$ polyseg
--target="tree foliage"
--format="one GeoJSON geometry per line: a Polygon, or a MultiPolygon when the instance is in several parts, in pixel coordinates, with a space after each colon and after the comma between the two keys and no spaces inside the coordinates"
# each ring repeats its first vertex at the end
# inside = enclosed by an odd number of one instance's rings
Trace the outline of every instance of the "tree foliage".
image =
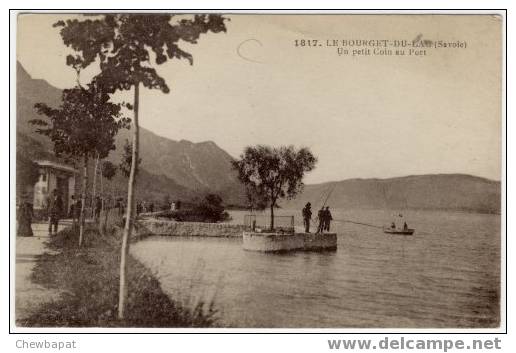
{"type": "Polygon", "coordinates": [[[304,185],[302,181],[304,174],[314,169],[317,160],[307,147],[297,150],[292,146],[284,146],[277,148],[261,145],[253,147],[246,147],[239,160],[233,161],[233,166],[238,173],[238,178],[246,187],[248,195],[257,200],[265,201],[269,204],[271,211],[271,229],[274,229],[274,208],[277,204],[277,201],[282,198],[293,198],[302,190],[304,185]]]}
{"type": "Polygon", "coordinates": [[[107,93],[99,91],[96,85],[92,84],[86,88],[78,87],[63,90],[61,107],[57,108],[50,107],[44,103],[36,103],[35,108],[38,113],[46,116],[49,120],[34,119],[29,122],[37,127],[36,132],[46,136],[53,142],[56,156],[80,157],[87,156],[91,157],[97,154],[102,158],[106,157],[110,151],[115,149],[114,138],[120,128],[127,127],[130,120],[122,116],[120,105],[109,102],[110,97],[107,93]]]}
{"type": "Polygon", "coordinates": [[[38,165],[28,158],[18,150],[16,153],[16,186],[17,200],[26,199],[25,201],[32,201],[26,194],[25,192],[28,187],[33,187],[37,181],[39,177],[39,169],[38,165]]]}
{"type": "Polygon", "coordinates": [[[117,169],[117,168],[112,162],[108,161],[103,161],[101,166],[101,170],[102,176],[108,180],[110,180],[116,175],[117,169]]]}
{"type": "Polygon", "coordinates": [[[83,180],[79,226],[79,247],[82,243],[85,226],[85,213],[88,159],[92,157],[105,158],[110,151],[115,149],[115,136],[120,129],[127,126],[129,120],[121,115],[121,105],[109,102],[110,96],[99,88],[97,84],[93,83],[86,87],[78,86],[74,88],[62,90],[62,102],[59,108],[53,108],[43,103],[37,103],[35,107],[38,113],[46,116],[49,120],[34,119],[29,122],[39,127],[35,131],[46,136],[53,142],[55,155],[75,159],[83,157],[83,180]]]}
{"type": "Polygon", "coordinates": [[[259,193],[254,186],[255,185],[248,184],[246,185],[245,186],[245,192],[248,202],[248,208],[251,210],[264,210],[268,205],[268,201],[266,196],[259,193]]]}
{"type": "Polygon", "coordinates": [[[203,200],[196,206],[196,212],[203,217],[203,221],[214,222],[218,222],[224,220],[228,215],[224,211],[223,200],[219,195],[215,194],[207,194],[203,200]]]}
{"type": "MultiPolygon", "coordinates": [[[[119,166],[119,168],[126,177],[129,177],[132,163],[132,151],[133,147],[131,142],[130,141],[126,139],[125,141],[123,155],[122,153],[121,160],[119,166]]],[[[140,165],[142,161],[143,160],[139,157],[138,156],[136,167],[136,175],[137,173],[140,165]]]]}
{"type": "Polygon", "coordinates": [[[191,65],[193,61],[192,55],[179,47],[179,41],[196,45],[199,36],[210,31],[214,33],[225,32],[225,18],[216,14],[197,14],[190,18],[181,17],[176,21],[172,21],[176,15],[168,14],[137,14],[121,13],[119,14],[104,14],[95,19],[58,21],[54,26],[61,27],[61,34],[64,44],[74,50],[76,54],[67,56],[67,64],[78,71],[87,67],[98,59],[100,65],[101,73],[95,78],[105,91],[112,92],[119,90],[128,90],[141,82],[144,86],[151,89],[159,89],[165,93],[169,93],[169,88],[164,80],[150,64],[152,55],[156,64],[162,64],[169,59],[187,59],[191,65]]]}

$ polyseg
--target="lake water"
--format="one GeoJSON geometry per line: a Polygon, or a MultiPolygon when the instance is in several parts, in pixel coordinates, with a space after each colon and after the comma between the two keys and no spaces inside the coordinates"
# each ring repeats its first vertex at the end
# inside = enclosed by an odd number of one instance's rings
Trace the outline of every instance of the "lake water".
{"type": "MultiPolygon", "coordinates": [[[[417,230],[413,237],[384,234],[380,229],[336,221],[331,226],[338,234],[338,250],[334,252],[300,252],[285,254],[268,254],[241,250],[241,239],[205,238],[150,237],[132,246],[131,253],[155,272],[166,292],[186,305],[193,305],[200,300],[207,301],[214,300],[221,323],[233,327],[300,327],[335,328],[339,327],[384,328],[497,327],[499,322],[500,278],[500,215],[490,215],[447,212],[405,211],[403,215],[409,226],[417,230]]],[[[351,210],[332,210],[334,219],[349,220],[377,225],[388,225],[397,216],[393,211],[351,210]]],[[[244,212],[232,212],[233,222],[242,223],[244,212]]],[[[280,210],[279,214],[293,214],[300,223],[299,211],[280,210]]]]}

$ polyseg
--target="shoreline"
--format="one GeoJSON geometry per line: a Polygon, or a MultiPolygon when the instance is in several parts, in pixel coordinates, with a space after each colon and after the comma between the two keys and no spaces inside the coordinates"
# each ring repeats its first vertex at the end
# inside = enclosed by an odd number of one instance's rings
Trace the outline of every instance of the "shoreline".
{"type": "MultiPolygon", "coordinates": [[[[129,255],[129,295],[126,320],[118,320],[117,315],[119,271],[120,240],[113,231],[103,237],[92,227],[88,227],[85,233],[85,245],[81,248],[77,248],[77,236],[71,228],[65,228],[49,240],[43,253],[37,257],[29,279],[33,286],[59,292],[53,300],[38,303],[22,317],[18,317],[21,307],[16,308],[16,324],[20,327],[169,327],[218,327],[217,312],[213,303],[199,303],[193,308],[187,308],[175,301],[162,290],[160,282],[150,270],[132,255],[129,255]]],[[[29,289],[28,295],[33,296],[38,295],[29,289]]]]}

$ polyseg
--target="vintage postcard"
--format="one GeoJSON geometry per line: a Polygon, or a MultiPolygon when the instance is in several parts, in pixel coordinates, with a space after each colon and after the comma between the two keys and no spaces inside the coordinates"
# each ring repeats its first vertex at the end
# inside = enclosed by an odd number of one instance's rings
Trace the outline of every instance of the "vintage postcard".
{"type": "Polygon", "coordinates": [[[505,313],[503,206],[503,16],[496,14],[463,14],[165,13],[20,13],[16,17],[16,110],[16,214],[16,225],[12,227],[15,328],[136,328],[405,329],[503,329],[505,313]]]}

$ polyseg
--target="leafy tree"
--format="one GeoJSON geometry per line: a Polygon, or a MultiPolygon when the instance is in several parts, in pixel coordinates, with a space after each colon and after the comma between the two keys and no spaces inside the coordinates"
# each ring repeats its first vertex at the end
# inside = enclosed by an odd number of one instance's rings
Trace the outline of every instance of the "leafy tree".
{"type": "Polygon", "coordinates": [[[38,165],[29,158],[27,158],[22,152],[18,151],[16,153],[16,188],[17,200],[26,199],[26,191],[28,187],[33,187],[37,181],[39,177],[39,169],[38,165]]]}
{"type": "Polygon", "coordinates": [[[274,148],[262,145],[254,147],[246,147],[239,160],[233,161],[233,167],[237,170],[239,180],[246,186],[249,193],[259,200],[264,200],[268,202],[271,214],[270,229],[274,230],[274,208],[276,207],[278,199],[285,198],[292,198],[298,194],[302,189],[304,185],[302,179],[305,173],[314,169],[317,160],[307,147],[296,150],[293,146],[274,148]]]}
{"type": "Polygon", "coordinates": [[[117,169],[115,165],[112,162],[108,161],[104,161],[101,168],[102,176],[108,180],[110,180],[116,175],[117,169]]]}
{"type": "Polygon", "coordinates": [[[224,206],[222,205],[223,201],[219,195],[215,194],[209,194],[205,196],[203,201],[199,203],[196,208],[196,212],[203,218],[203,221],[216,222],[223,220],[228,215],[224,211],[224,206]]]}
{"type": "MultiPolygon", "coordinates": [[[[106,160],[101,163],[101,168],[100,166],[101,172],[101,176],[109,181],[113,179],[117,172],[117,167],[110,161],[106,160]]],[[[101,195],[103,192],[102,185],[103,185],[101,181],[101,195]]]]}
{"type": "MultiPolygon", "coordinates": [[[[133,147],[132,143],[127,140],[126,138],[124,146],[124,151],[121,157],[121,161],[119,165],[119,168],[125,176],[129,178],[131,173],[132,160],[133,154],[133,147]]],[[[137,173],[140,165],[142,161],[142,160],[139,156],[137,160],[138,161],[135,166],[135,176],[137,173]]]]}
{"type": "Polygon", "coordinates": [[[263,210],[268,207],[268,202],[266,198],[265,198],[253,188],[253,186],[248,184],[245,188],[245,192],[248,202],[248,208],[250,209],[251,213],[253,209],[258,210],[263,210]]]}
{"type": "Polygon", "coordinates": [[[59,108],[53,108],[43,103],[34,104],[38,114],[47,116],[49,120],[36,119],[29,121],[34,125],[38,126],[36,132],[46,136],[53,142],[55,155],[59,157],[82,158],[83,164],[82,205],[80,215],[79,247],[82,245],[84,231],[86,192],[88,177],[87,171],[89,159],[97,155],[104,159],[111,150],[115,150],[114,138],[119,129],[127,126],[130,120],[121,116],[121,105],[109,102],[110,97],[107,93],[100,91],[93,82],[87,88],[79,87],[63,90],[62,97],[62,102],[59,108]]]}
{"type": "MultiPolygon", "coordinates": [[[[156,64],[162,64],[169,59],[185,59],[193,64],[193,56],[179,47],[180,41],[196,44],[200,35],[209,32],[217,33],[226,31],[225,18],[216,14],[197,14],[190,18],[181,17],[173,22],[173,14],[142,14],[114,13],[101,15],[95,19],[58,21],[54,26],[63,27],[60,32],[65,45],[70,47],[77,53],[67,57],[67,64],[79,71],[98,60],[101,72],[97,77],[102,86],[109,92],[134,89],[134,109],[132,147],[132,161],[138,161],[139,145],[139,90],[141,85],[151,89],[158,89],[165,93],[169,93],[169,88],[164,80],[151,65],[151,54],[156,64]]],[[[120,319],[124,318],[127,299],[127,259],[129,248],[129,239],[133,229],[134,213],[134,189],[136,170],[136,162],[130,168],[128,184],[127,211],[121,250],[120,285],[118,315],[120,319]]]]}

